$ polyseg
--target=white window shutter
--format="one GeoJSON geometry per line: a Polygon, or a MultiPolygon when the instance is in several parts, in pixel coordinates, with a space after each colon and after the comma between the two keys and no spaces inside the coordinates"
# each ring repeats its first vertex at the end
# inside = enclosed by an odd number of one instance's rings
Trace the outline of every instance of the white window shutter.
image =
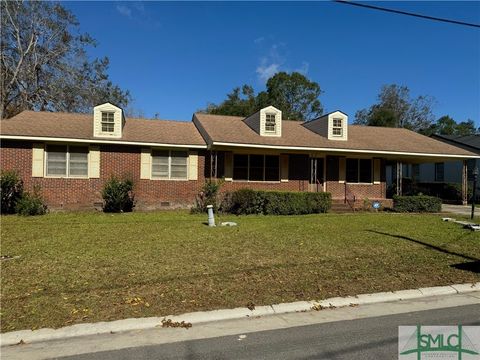
{"type": "Polygon", "coordinates": [[[339,183],[345,183],[346,179],[346,158],[344,157],[340,157],[339,160],[339,183]]]}
{"type": "Polygon", "coordinates": [[[32,177],[43,177],[44,175],[44,158],[45,154],[44,148],[45,148],[44,144],[38,143],[32,145],[32,177]]]}
{"type": "Polygon", "coordinates": [[[141,164],[140,175],[140,179],[151,179],[151,149],[149,148],[142,148],[141,151],[141,164]]]}
{"type": "Polygon", "coordinates": [[[381,182],[381,160],[379,159],[374,159],[374,180],[374,184],[380,184],[381,182]]]}
{"type": "Polygon", "coordinates": [[[189,159],[188,180],[198,180],[198,152],[196,151],[190,151],[189,154],[189,159]]]}
{"type": "Polygon", "coordinates": [[[99,178],[100,176],[100,147],[98,146],[90,146],[89,148],[88,161],[88,177],[91,178],[99,178]]]}
{"type": "Polygon", "coordinates": [[[289,164],[289,157],[287,154],[284,154],[280,155],[280,176],[281,182],[288,182],[289,164]]]}
{"type": "Polygon", "coordinates": [[[233,153],[229,152],[226,152],[225,154],[225,158],[224,171],[225,181],[232,181],[233,179],[233,153]]]}

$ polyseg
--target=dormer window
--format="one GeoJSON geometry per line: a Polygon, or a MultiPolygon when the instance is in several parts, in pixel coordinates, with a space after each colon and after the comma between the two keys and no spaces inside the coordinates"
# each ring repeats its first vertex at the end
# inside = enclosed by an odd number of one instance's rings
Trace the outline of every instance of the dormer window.
{"type": "Polygon", "coordinates": [[[339,137],[343,136],[343,130],[342,123],[342,119],[337,118],[333,118],[332,131],[332,135],[335,136],[339,136],[339,137]]]}
{"type": "Polygon", "coordinates": [[[270,133],[275,133],[276,131],[276,115],[274,114],[266,114],[265,127],[265,132],[270,133]]]}
{"type": "Polygon", "coordinates": [[[114,118],[114,112],[102,112],[101,124],[102,128],[102,132],[111,133],[115,132],[114,131],[114,127],[115,123],[114,118]]]}

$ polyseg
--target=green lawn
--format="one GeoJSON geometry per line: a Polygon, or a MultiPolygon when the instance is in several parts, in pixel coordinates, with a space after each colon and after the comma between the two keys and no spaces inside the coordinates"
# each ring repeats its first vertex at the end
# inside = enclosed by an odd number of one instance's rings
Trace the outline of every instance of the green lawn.
{"type": "Polygon", "coordinates": [[[258,305],[363,293],[479,281],[480,234],[461,229],[458,224],[442,222],[439,215],[403,215],[390,213],[330,214],[280,217],[266,216],[223,216],[222,220],[238,221],[238,227],[209,228],[203,224],[207,216],[189,214],[185,212],[157,212],[108,215],[100,213],[51,214],[40,217],[5,216],[1,218],[1,255],[20,256],[11,260],[2,260],[1,313],[2,332],[27,328],[58,327],[74,323],[110,320],[132,317],[157,316],[193,311],[244,306],[251,302],[258,305]]]}

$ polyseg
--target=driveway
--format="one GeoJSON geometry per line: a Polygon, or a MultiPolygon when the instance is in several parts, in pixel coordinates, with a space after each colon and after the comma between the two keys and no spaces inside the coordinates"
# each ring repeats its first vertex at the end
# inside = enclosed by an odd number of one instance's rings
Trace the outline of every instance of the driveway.
{"type": "MultiPolygon", "coordinates": [[[[466,216],[470,216],[471,214],[471,205],[456,205],[442,204],[442,211],[456,214],[466,216]]],[[[480,216],[480,208],[477,207],[475,210],[475,217],[476,217],[480,216]]]]}

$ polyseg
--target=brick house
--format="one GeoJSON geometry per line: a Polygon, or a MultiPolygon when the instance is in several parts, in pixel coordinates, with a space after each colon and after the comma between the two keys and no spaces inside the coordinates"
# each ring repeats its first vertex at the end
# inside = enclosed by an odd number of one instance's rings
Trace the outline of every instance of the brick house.
{"type": "Polygon", "coordinates": [[[112,175],[133,178],[137,209],[148,209],[191,206],[206,179],[225,179],[224,191],[245,188],[297,191],[328,191],[334,200],[358,206],[366,198],[389,204],[386,194],[386,166],[394,165],[398,170],[397,183],[401,181],[402,163],[423,163],[443,161],[462,161],[466,172],[466,160],[479,157],[470,151],[403,129],[355,126],[348,124],[348,116],[338,110],[308,122],[283,120],[281,111],[269,106],[246,118],[195,113],[191,122],[125,118],[122,109],[109,103],[94,107],[93,114],[77,114],[25,111],[12,118],[0,121],[0,169],[18,171],[28,189],[39,183],[48,206],[55,209],[86,209],[101,206],[101,191],[105,183],[112,175]]]}

